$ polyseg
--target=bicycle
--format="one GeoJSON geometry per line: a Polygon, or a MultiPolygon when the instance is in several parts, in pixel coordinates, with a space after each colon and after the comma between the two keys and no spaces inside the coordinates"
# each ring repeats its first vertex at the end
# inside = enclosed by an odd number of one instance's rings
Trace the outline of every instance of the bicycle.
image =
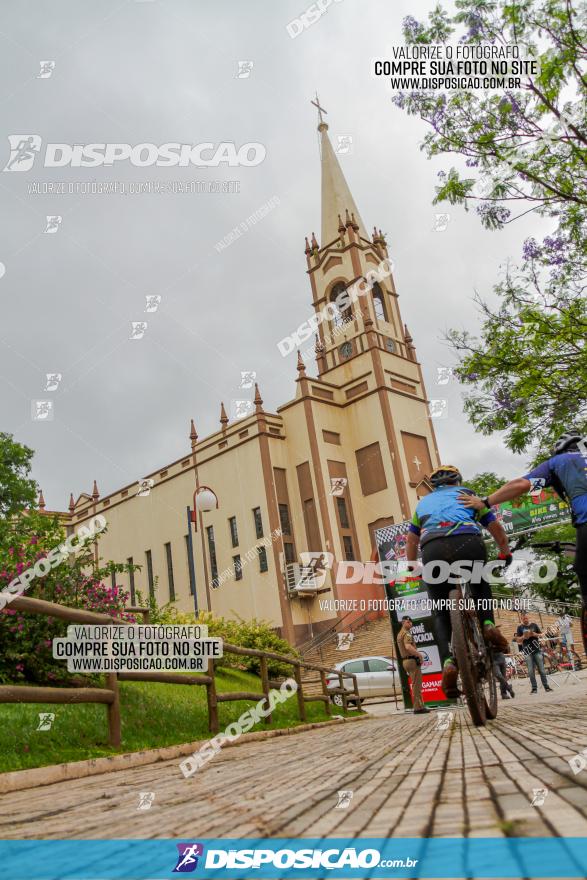
{"type": "Polygon", "coordinates": [[[558,664],[561,669],[568,669],[570,668],[578,671],[582,669],[583,663],[580,656],[573,647],[566,646],[561,644],[558,650],[558,664]]]}
{"type": "MultiPolygon", "coordinates": [[[[498,710],[497,683],[493,669],[493,649],[486,642],[476,609],[476,604],[469,581],[461,580],[460,585],[448,595],[451,600],[450,615],[452,631],[451,648],[455,658],[461,685],[460,690],[464,693],[471,718],[475,726],[485,726],[487,720],[495,720],[498,710]]],[[[512,554],[525,544],[525,536],[519,536],[510,548],[512,554]]]]}
{"type": "Polygon", "coordinates": [[[486,644],[469,583],[462,580],[460,586],[450,592],[449,597],[451,601],[450,612],[452,631],[452,650],[456,660],[461,685],[460,690],[464,693],[470,715],[475,726],[484,726],[487,720],[494,720],[498,712],[497,684],[493,670],[493,653],[490,645],[486,644]]]}
{"type": "Polygon", "coordinates": [[[506,656],[506,661],[509,671],[508,678],[524,678],[528,676],[528,670],[523,656],[519,653],[511,654],[506,656]]]}

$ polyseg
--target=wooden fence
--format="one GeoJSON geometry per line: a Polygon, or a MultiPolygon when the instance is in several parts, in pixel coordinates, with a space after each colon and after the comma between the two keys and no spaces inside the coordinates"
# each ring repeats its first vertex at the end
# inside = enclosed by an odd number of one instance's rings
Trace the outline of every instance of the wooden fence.
{"type": "MultiPolygon", "coordinates": [[[[208,730],[213,733],[219,733],[218,703],[235,701],[257,701],[268,698],[270,689],[279,686],[280,682],[269,678],[268,661],[273,660],[292,667],[292,675],[297,685],[297,704],[300,721],[306,721],[306,702],[322,701],[327,716],[331,715],[330,697],[340,693],[344,709],[353,701],[360,710],[361,703],[356,675],[314,664],[290,656],[223,643],[223,653],[259,658],[261,686],[261,692],[217,692],[214,661],[210,658],[206,675],[186,675],[178,673],[150,672],[105,673],[106,688],[80,687],[60,687],[0,685],[0,703],[104,703],[107,708],[110,746],[121,747],[121,719],[119,681],[143,681],[206,687],[207,696],[208,730]],[[317,672],[320,678],[307,680],[303,684],[321,683],[322,694],[304,695],[301,673],[302,668],[317,672]],[[338,677],[338,687],[328,689],[327,675],[338,677]],[[343,678],[352,681],[353,689],[345,689],[343,678]]],[[[119,625],[124,622],[104,614],[73,608],[34,598],[18,597],[9,604],[12,609],[27,613],[41,614],[66,620],[70,623],[84,624],[119,625]]],[[[132,613],[142,613],[144,622],[148,621],[148,610],[133,606],[132,613]]],[[[271,723],[271,714],[264,718],[265,723],[271,723]]]]}

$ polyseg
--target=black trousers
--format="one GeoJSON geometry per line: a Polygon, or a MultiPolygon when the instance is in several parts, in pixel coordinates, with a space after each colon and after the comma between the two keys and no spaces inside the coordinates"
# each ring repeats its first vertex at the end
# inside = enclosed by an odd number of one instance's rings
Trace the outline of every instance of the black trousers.
{"type": "Polygon", "coordinates": [[[509,684],[507,680],[506,663],[504,655],[502,653],[498,653],[497,657],[494,657],[493,666],[494,673],[500,687],[501,695],[503,697],[509,692],[513,692],[513,687],[509,684]]]}
{"type": "MultiPolygon", "coordinates": [[[[484,541],[479,534],[446,536],[429,540],[422,548],[422,561],[424,565],[438,561],[452,563],[465,560],[473,562],[487,560],[487,553],[484,541]]],[[[451,634],[450,610],[434,611],[433,626],[435,635],[439,648],[442,664],[451,654],[449,646],[451,634]]],[[[456,584],[447,581],[427,585],[434,600],[447,600],[451,590],[456,589],[456,584]]],[[[492,596],[490,585],[482,579],[480,583],[471,583],[471,592],[475,600],[491,600],[492,596]]],[[[495,621],[493,610],[478,609],[478,616],[482,626],[485,620],[495,621]]]]}

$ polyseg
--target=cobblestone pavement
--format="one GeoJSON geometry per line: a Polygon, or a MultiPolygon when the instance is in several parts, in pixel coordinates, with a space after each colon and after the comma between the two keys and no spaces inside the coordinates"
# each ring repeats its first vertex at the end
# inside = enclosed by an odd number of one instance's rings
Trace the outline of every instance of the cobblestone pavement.
{"type": "Polygon", "coordinates": [[[4,795],[0,798],[0,838],[140,838],[304,836],[436,836],[587,836],[587,769],[574,776],[567,759],[587,747],[587,682],[563,685],[554,692],[529,696],[527,681],[518,684],[517,700],[500,702],[498,719],[482,730],[473,728],[465,709],[458,709],[446,730],[437,730],[438,714],[422,716],[396,714],[243,745],[227,749],[189,780],[183,778],[175,761],[120,771],[4,795]],[[336,809],[338,790],[354,791],[349,809],[336,809]],[[156,793],[150,810],[137,810],[140,792],[156,793]],[[548,790],[543,806],[531,806],[535,788],[548,790]]]}

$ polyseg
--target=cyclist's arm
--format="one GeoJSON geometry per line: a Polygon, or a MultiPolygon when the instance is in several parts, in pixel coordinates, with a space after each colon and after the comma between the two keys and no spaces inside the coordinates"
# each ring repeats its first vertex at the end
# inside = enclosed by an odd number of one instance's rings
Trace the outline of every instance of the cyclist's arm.
{"type": "Polygon", "coordinates": [[[502,554],[506,556],[511,556],[511,553],[507,535],[501,524],[496,519],[486,525],[486,527],[502,554]]]}
{"type": "MultiPolygon", "coordinates": [[[[529,479],[522,477],[510,481],[486,497],[486,501],[488,501],[491,506],[516,498],[527,493],[530,489],[532,484],[529,479]]],[[[474,494],[463,493],[458,496],[459,500],[464,506],[475,509],[479,511],[486,507],[486,502],[474,494]]]]}

